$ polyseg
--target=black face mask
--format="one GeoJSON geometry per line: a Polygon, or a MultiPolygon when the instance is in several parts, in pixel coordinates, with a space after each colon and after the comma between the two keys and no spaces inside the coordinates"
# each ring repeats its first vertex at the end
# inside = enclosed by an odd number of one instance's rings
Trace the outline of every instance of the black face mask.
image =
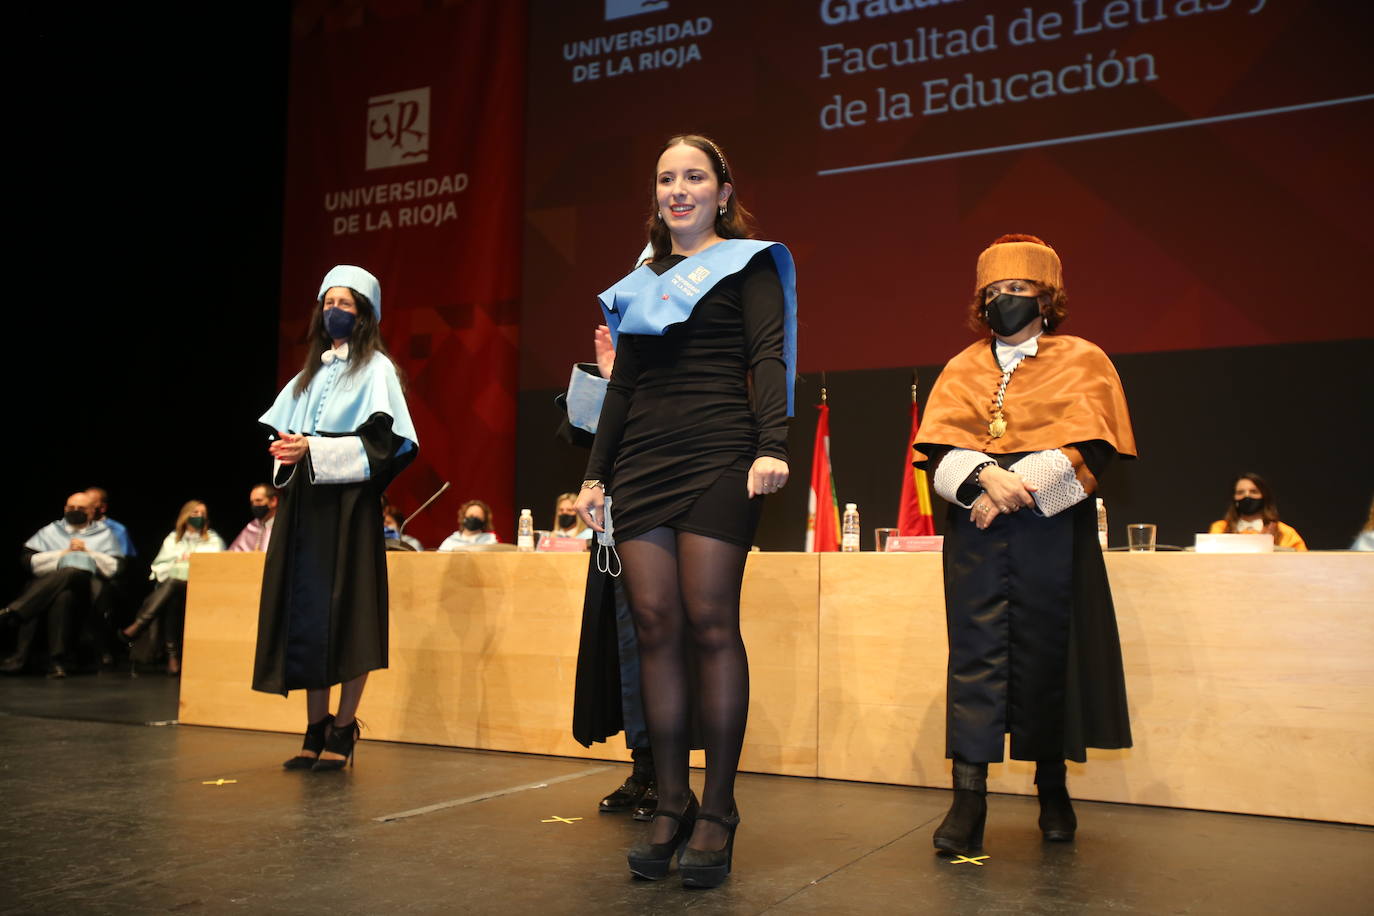
{"type": "Polygon", "coordinates": [[[1262,498],[1250,497],[1235,500],[1235,507],[1238,514],[1242,516],[1252,515],[1260,513],[1264,506],[1264,501],[1262,498]]]}
{"type": "Polygon", "coordinates": [[[484,520],[478,517],[472,516],[466,516],[463,521],[463,526],[467,531],[476,532],[483,530],[485,526],[484,520]]]}
{"type": "Polygon", "coordinates": [[[205,524],[205,517],[193,516],[187,519],[188,525],[192,528],[198,531],[204,528],[205,524]]]}
{"type": "Polygon", "coordinates": [[[65,512],[64,519],[71,526],[77,528],[84,528],[88,523],[88,516],[83,510],[73,509],[65,512]]]}
{"type": "Polygon", "coordinates": [[[1003,293],[985,305],[984,315],[991,329],[1000,336],[1005,337],[1012,336],[1026,327],[1031,321],[1040,316],[1040,306],[1036,296],[1021,296],[1003,293]]]}
{"type": "Polygon", "coordinates": [[[257,520],[262,520],[268,515],[271,510],[271,507],[267,505],[255,505],[250,507],[250,511],[253,518],[257,520]]]}
{"type": "Polygon", "coordinates": [[[561,529],[570,529],[576,525],[577,518],[576,514],[566,513],[560,513],[557,518],[558,524],[561,529]]]}

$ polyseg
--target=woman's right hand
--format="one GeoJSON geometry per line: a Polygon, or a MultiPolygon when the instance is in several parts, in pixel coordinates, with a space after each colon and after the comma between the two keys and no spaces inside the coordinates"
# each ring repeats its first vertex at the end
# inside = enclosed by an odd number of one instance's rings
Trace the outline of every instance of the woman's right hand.
{"type": "Polygon", "coordinates": [[[588,487],[581,490],[575,503],[575,511],[589,527],[598,532],[604,532],[603,519],[603,509],[605,501],[604,490],[600,487],[588,487]]]}
{"type": "Polygon", "coordinates": [[[1033,493],[1037,490],[1036,486],[1028,483],[1017,474],[991,464],[980,473],[978,482],[984,491],[971,507],[970,518],[980,529],[985,529],[999,514],[1008,514],[1034,505],[1033,493]]]}

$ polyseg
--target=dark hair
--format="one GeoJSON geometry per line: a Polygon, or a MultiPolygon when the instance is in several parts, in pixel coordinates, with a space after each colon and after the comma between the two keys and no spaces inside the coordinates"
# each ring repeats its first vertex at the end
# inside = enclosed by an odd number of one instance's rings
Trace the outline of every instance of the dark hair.
{"type": "MultiPolygon", "coordinates": [[[[727,183],[732,184],[732,191],[727,199],[724,214],[718,214],[715,221],[715,232],[722,238],[752,238],[754,233],[753,217],[739,201],[735,180],[721,149],[714,141],[702,135],[682,134],[670,138],[661,148],[659,156],[672,147],[683,144],[696,148],[705,154],[720,185],[727,183]]],[[[649,240],[653,248],[653,261],[671,254],[672,244],[670,231],[659,215],[656,189],[651,196],[651,208],[646,227],[649,240]]]]}
{"type": "MultiPolygon", "coordinates": [[[[368,297],[347,286],[354,299],[357,310],[357,320],[349,341],[350,353],[347,373],[354,373],[367,364],[374,353],[378,353],[391,359],[380,334],[375,309],[368,297]]],[[[305,392],[314,376],[322,368],[321,355],[332,346],[332,340],[324,327],[323,312],[323,296],[315,304],[306,338],[307,348],[303,364],[294,386],[294,392],[298,397],[305,392]]],[[[398,380],[404,388],[404,380],[400,368],[391,360],[396,371],[398,380]]]]}
{"type": "MultiPolygon", "coordinates": [[[[1067,319],[1067,294],[1064,288],[1037,283],[1043,290],[1037,297],[1047,333],[1052,333],[1067,319]]],[[[986,295],[991,284],[975,291],[973,299],[969,304],[968,326],[979,334],[992,332],[986,317],[986,295]]],[[[1048,244],[1038,237],[1026,234],[1005,234],[994,240],[993,245],[1016,242],[1028,242],[1050,248],[1048,244]]],[[[1007,279],[1028,279],[1024,278],[1002,278],[1007,279]]]]}
{"type": "MultiPolygon", "coordinates": [[[[1266,528],[1279,522],[1280,518],[1270,485],[1259,474],[1251,472],[1245,472],[1236,476],[1235,481],[1248,480],[1259,489],[1263,503],[1262,516],[1266,528]]],[[[1240,517],[1233,497],[1225,515],[1226,532],[1233,534],[1236,530],[1236,525],[1240,517]]]]}
{"type": "Polygon", "coordinates": [[[476,506],[482,509],[484,516],[484,526],[482,530],[488,532],[493,530],[493,522],[491,509],[485,501],[478,499],[470,499],[462,504],[458,512],[458,518],[460,523],[465,518],[469,508],[476,506]]]}

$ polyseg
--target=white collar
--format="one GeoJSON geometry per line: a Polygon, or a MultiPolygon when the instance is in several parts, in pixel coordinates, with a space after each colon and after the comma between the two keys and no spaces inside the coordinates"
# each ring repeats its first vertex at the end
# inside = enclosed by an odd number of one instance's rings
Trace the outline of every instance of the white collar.
{"type": "Polygon", "coordinates": [[[1025,357],[1035,357],[1038,352],[1038,341],[1043,331],[1027,340],[1015,345],[1008,344],[996,338],[995,349],[995,354],[1000,366],[1005,371],[1025,357]]]}
{"type": "Polygon", "coordinates": [[[331,364],[336,360],[345,361],[349,358],[349,345],[346,341],[341,347],[328,349],[321,354],[321,360],[323,364],[327,366],[331,364]]]}
{"type": "Polygon", "coordinates": [[[1238,519],[1236,523],[1236,529],[1237,533],[1241,533],[1253,531],[1256,532],[1262,532],[1265,525],[1263,518],[1250,521],[1242,519],[1238,519]]]}

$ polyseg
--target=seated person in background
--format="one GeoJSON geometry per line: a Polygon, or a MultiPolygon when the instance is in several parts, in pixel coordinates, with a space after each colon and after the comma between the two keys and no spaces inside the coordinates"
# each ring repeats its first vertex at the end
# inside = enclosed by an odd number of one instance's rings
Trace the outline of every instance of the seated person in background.
{"type": "Polygon", "coordinates": [[[105,522],[92,520],[92,498],[87,491],[73,493],[67,500],[62,518],[37,531],[24,545],[23,562],[35,576],[20,596],[0,611],[0,624],[18,623],[21,628],[14,654],[0,664],[0,670],[17,673],[25,666],[40,624],[47,620],[49,677],[65,677],[74,650],[79,621],[89,618],[102,585],[117,574],[125,553],[119,538],[105,522]]]}
{"type": "Polygon", "coordinates": [[[181,507],[174,530],[167,535],[151,565],[150,577],[158,583],[142,604],[133,623],[120,632],[135,661],[150,661],[156,656],[159,643],[165,647],[167,658],[167,674],[174,676],[180,674],[180,656],[190,555],[197,552],[219,552],[225,549],[221,537],[209,527],[206,504],[192,499],[181,507]]]}
{"type": "Polygon", "coordinates": [[[574,509],[577,497],[576,493],[563,493],[556,499],[554,521],[550,531],[550,536],[554,538],[574,538],[587,540],[592,537],[593,532],[583,521],[574,509]]]}
{"type": "Polygon", "coordinates": [[[1369,514],[1365,526],[1356,537],[1350,548],[1353,551],[1374,551],[1374,500],[1371,500],[1369,514]]]}
{"type": "Polygon", "coordinates": [[[91,487],[86,490],[87,495],[92,499],[91,512],[91,520],[104,522],[113,532],[120,543],[126,557],[135,557],[137,552],[128,534],[126,527],[121,523],[107,516],[108,508],[108,494],[105,489],[98,487],[91,487]]]}
{"type": "Polygon", "coordinates": [[[438,549],[442,552],[452,552],[475,546],[494,544],[499,542],[493,530],[491,511],[488,505],[483,500],[473,499],[464,503],[460,509],[457,516],[460,528],[445,539],[438,549]]]}
{"type": "Polygon", "coordinates": [[[424,550],[422,543],[416,538],[401,532],[401,526],[405,518],[396,505],[384,504],[383,509],[384,539],[389,540],[397,539],[415,551],[420,552],[424,550]]]}
{"type": "Polygon", "coordinates": [[[1240,475],[1235,484],[1232,504],[1228,509],[1225,517],[1212,523],[1209,534],[1244,533],[1268,534],[1273,537],[1276,548],[1307,551],[1305,542],[1292,527],[1280,521],[1271,487],[1257,473],[1245,473],[1240,475]]]}
{"type": "Polygon", "coordinates": [[[278,490],[274,487],[266,483],[256,485],[250,492],[250,510],[252,518],[227,549],[240,552],[266,551],[270,540],[278,504],[278,490]]]}

